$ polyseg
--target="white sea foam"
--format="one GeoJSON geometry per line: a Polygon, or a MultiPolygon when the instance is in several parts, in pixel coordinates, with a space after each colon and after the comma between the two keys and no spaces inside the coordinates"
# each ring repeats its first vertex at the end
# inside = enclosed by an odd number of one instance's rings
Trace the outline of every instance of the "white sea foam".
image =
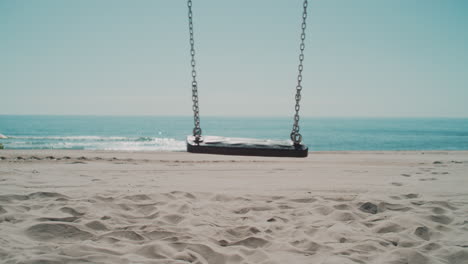
{"type": "Polygon", "coordinates": [[[38,140],[42,139],[47,140],[133,140],[137,138],[125,137],[111,136],[107,137],[99,136],[13,136],[12,139],[34,139],[38,140]]]}
{"type": "Polygon", "coordinates": [[[16,149],[75,149],[98,150],[140,151],[180,151],[185,149],[185,142],[171,138],[145,137],[129,137],[111,136],[107,137],[99,136],[19,136],[15,137],[11,137],[9,142],[6,142],[7,148],[16,149]]]}

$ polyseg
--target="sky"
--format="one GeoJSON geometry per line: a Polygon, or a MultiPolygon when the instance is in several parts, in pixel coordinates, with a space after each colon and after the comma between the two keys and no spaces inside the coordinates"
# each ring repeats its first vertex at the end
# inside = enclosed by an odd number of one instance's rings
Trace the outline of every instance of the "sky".
{"type": "MultiPolygon", "coordinates": [[[[186,1],[152,0],[127,1],[121,0],[90,0],[74,1],[52,0],[0,0],[0,114],[153,115],[192,115],[188,21],[186,1]]],[[[468,117],[468,0],[316,0],[309,2],[307,23],[301,115],[311,117],[468,117]]],[[[195,43],[201,116],[293,116],[294,100],[299,49],[302,0],[193,0],[195,43]]]]}

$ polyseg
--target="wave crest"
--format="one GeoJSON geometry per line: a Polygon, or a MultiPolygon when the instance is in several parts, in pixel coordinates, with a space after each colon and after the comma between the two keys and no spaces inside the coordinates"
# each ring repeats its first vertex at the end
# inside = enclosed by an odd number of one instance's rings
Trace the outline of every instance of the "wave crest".
{"type": "Polygon", "coordinates": [[[95,150],[108,150],[131,151],[181,151],[185,149],[185,142],[174,138],[144,137],[143,136],[139,137],[103,136],[18,136],[14,137],[10,137],[7,141],[4,142],[5,147],[11,149],[72,149],[95,150]]]}

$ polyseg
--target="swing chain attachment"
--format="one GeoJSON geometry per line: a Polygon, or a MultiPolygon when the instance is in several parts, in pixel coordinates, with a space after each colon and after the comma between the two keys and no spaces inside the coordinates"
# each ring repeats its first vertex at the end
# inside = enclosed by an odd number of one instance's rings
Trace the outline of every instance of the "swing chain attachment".
{"type": "Polygon", "coordinates": [[[300,105],[302,86],[302,80],[303,62],[304,58],[305,40],[306,34],[305,32],[306,28],[307,8],[308,4],[308,0],[304,0],[303,5],[302,23],[301,26],[302,31],[300,37],[301,38],[300,49],[299,60],[298,73],[296,90],[295,101],[296,99],[295,109],[294,122],[291,134],[290,135],[291,140],[294,142],[294,145],[299,145],[302,141],[302,136],[299,132],[299,121],[300,117],[299,115],[300,105]]]}
{"type": "Polygon", "coordinates": [[[201,142],[203,141],[201,136],[202,132],[200,125],[199,107],[198,96],[198,84],[196,80],[197,73],[195,67],[196,63],[195,59],[194,36],[194,30],[192,16],[193,18],[192,9],[192,1],[188,0],[187,4],[188,6],[188,16],[189,24],[190,44],[191,63],[192,71],[191,73],[192,77],[192,98],[193,104],[192,108],[194,115],[194,122],[193,135],[195,138],[195,142],[201,142]]]}

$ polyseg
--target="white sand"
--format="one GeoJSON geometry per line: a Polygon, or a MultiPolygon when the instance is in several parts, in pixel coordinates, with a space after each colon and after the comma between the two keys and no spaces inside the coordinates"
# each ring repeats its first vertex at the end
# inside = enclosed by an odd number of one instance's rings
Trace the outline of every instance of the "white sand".
{"type": "Polygon", "coordinates": [[[0,158],[0,263],[236,263],[373,263],[412,264],[437,263],[468,264],[468,152],[345,152],[312,153],[308,159],[291,159],[202,155],[182,153],[146,153],[75,151],[23,151],[1,150],[0,158]]]}

